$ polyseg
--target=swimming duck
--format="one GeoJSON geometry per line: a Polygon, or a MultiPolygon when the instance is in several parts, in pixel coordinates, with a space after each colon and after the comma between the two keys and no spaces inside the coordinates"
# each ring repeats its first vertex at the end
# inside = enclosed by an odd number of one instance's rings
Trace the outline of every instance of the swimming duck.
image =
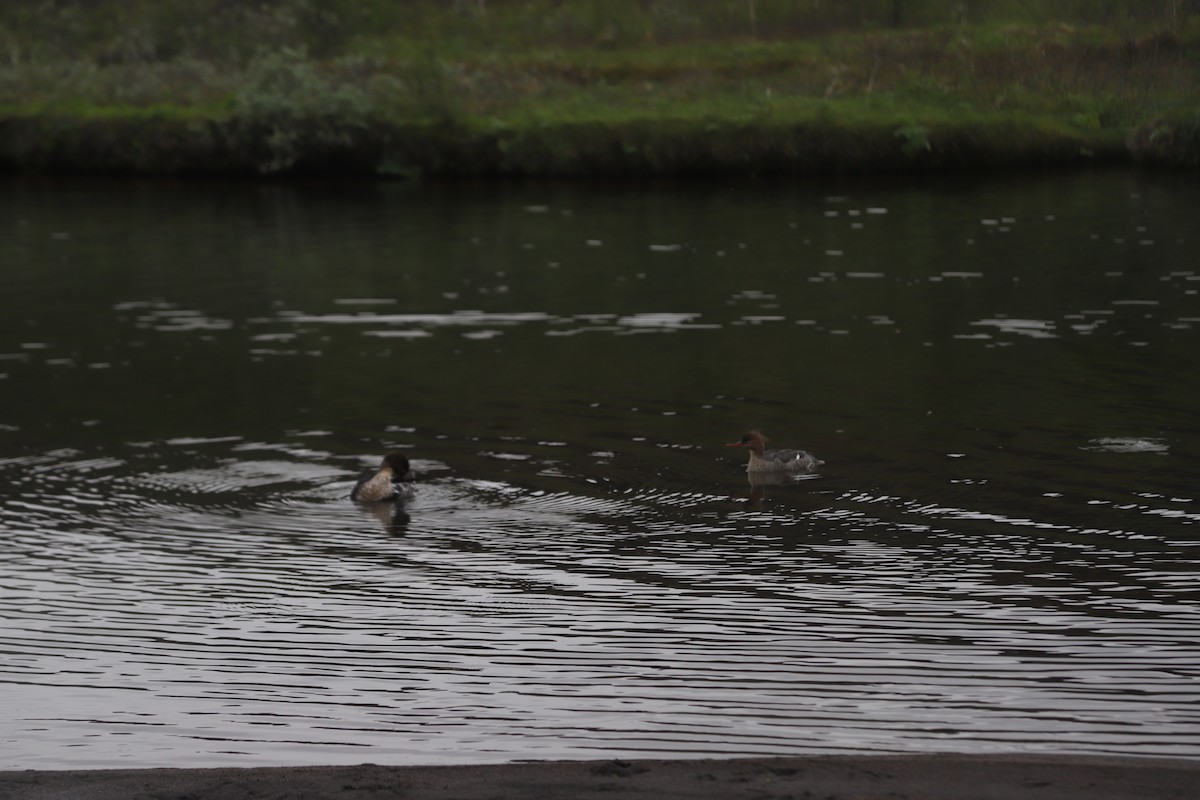
{"type": "Polygon", "coordinates": [[[415,476],[405,455],[399,451],[390,453],[383,458],[377,471],[363,475],[357,482],[350,495],[350,499],[361,502],[371,502],[405,500],[411,499],[415,493],[413,483],[415,476]]]}
{"type": "Polygon", "coordinates": [[[739,441],[726,445],[732,447],[744,447],[749,449],[749,460],[746,472],[755,473],[778,473],[782,472],[795,473],[813,472],[824,462],[806,451],[785,449],[765,450],[764,446],[768,440],[757,430],[752,430],[743,435],[739,441]]]}

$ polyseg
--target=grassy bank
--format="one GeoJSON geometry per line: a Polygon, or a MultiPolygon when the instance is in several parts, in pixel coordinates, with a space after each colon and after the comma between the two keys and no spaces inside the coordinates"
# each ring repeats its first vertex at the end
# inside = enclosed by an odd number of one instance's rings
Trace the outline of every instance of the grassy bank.
{"type": "Polygon", "coordinates": [[[321,172],[394,175],[554,175],[748,173],[923,169],[1144,158],[1155,163],[1196,164],[1195,110],[1200,108],[1200,8],[1194,18],[1187,3],[1018,3],[735,1],[570,3],[547,1],[311,3],[297,0],[254,7],[212,0],[133,3],[11,1],[0,14],[0,168],[12,171],[52,171],[264,173],[321,172]]]}

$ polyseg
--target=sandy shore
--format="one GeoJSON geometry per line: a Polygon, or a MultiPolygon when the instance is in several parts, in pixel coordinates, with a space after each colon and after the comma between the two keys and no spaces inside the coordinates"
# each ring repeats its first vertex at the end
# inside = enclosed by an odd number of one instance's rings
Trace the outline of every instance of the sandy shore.
{"type": "Polygon", "coordinates": [[[559,798],[620,798],[624,800],[659,798],[695,798],[701,800],[768,800],[772,798],[821,798],[825,800],[864,800],[910,798],[925,800],[997,800],[1049,798],[1075,800],[1147,800],[1195,798],[1200,790],[1200,761],[1096,757],[931,755],[710,760],[555,762],[476,766],[390,767],[367,764],[349,767],[175,769],[0,772],[0,800],[240,800],[244,798],[306,800],[374,800],[378,798],[417,800],[552,800],[559,798]]]}

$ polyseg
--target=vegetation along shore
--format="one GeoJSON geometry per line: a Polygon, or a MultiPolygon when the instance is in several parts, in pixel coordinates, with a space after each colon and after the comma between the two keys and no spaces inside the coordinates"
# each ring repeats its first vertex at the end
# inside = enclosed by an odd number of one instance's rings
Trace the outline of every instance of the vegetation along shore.
{"type": "Polygon", "coordinates": [[[214,0],[6,0],[0,13],[0,169],[10,173],[261,174],[632,176],[880,171],[1125,161],[1192,167],[1200,165],[1200,0],[839,0],[283,0],[251,4],[214,0]]]}

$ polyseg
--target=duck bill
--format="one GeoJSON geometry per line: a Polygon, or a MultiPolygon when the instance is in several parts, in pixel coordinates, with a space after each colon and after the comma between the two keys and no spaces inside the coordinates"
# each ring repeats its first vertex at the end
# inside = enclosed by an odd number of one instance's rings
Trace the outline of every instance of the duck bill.
{"type": "Polygon", "coordinates": [[[724,446],[731,447],[745,447],[747,444],[740,442],[736,442],[734,443],[728,443],[724,446]]]}

